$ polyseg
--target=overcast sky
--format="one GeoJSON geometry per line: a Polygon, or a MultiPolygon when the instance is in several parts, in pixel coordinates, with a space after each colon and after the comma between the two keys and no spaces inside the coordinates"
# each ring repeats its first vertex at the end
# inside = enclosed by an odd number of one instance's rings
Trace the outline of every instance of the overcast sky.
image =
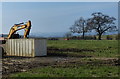
{"type": "MultiPolygon", "coordinates": [[[[2,5],[2,32],[5,33],[9,33],[10,28],[15,24],[18,23],[23,22],[27,22],[25,21],[31,20],[32,22],[32,26],[31,33],[35,33],[40,32],[44,33],[55,32],[65,32],[69,31],[69,27],[73,25],[75,20],[79,19],[81,16],[85,18],[85,19],[90,18],[92,13],[95,12],[102,12],[103,14],[107,14],[107,15],[115,17],[117,20],[118,16],[118,3],[116,2],[3,2],[2,5]]],[[[20,33],[22,33],[21,30],[20,33]]]]}

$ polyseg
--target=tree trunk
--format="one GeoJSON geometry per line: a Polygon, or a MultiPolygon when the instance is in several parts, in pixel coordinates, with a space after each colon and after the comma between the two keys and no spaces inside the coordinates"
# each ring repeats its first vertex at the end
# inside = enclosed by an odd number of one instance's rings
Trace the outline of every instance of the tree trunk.
{"type": "Polygon", "coordinates": [[[82,39],[84,39],[85,31],[84,26],[84,22],[83,25],[83,32],[82,39]]]}
{"type": "Polygon", "coordinates": [[[85,32],[83,31],[82,39],[84,39],[85,32]]]}
{"type": "Polygon", "coordinates": [[[102,34],[99,34],[98,40],[102,40],[101,39],[102,34]]]}

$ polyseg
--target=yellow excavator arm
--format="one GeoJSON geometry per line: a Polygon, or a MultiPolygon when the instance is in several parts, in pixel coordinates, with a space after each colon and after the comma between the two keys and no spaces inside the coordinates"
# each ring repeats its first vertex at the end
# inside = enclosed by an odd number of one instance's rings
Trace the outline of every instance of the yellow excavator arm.
{"type": "Polygon", "coordinates": [[[24,38],[28,38],[27,37],[29,34],[31,27],[31,21],[29,20],[26,24],[20,23],[21,24],[16,24],[11,28],[7,38],[10,39],[11,39],[15,32],[19,30],[24,29],[25,30],[24,34],[24,38]]]}

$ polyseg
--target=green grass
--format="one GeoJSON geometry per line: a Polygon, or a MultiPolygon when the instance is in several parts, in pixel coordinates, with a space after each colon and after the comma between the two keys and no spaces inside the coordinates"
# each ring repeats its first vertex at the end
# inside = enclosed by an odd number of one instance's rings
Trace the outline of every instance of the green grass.
{"type": "MultiPolygon", "coordinates": [[[[117,57],[118,55],[118,41],[116,40],[71,40],[67,41],[63,40],[58,40],[60,41],[47,41],[48,45],[48,48],[51,47],[65,49],[70,48],[83,49],[87,50],[85,49],[89,50],[93,50],[94,52],[89,51],[77,52],[77,54],[87,55],[91,55],[95,57],[117,57]]],[[[66,53],[64,54],[68,53],[66,54],[71,54],[71,52],[65,52],[60,51],[56,52],[52,52],[55,53],[66,53]]],[[[76,52],[72,52],[72,54],[76,54],[76,52]]]]}
{"type": "MultiPolygon", "coordinates": [[[[103,64],[101,65],[96,63],[104,62],[104,60],[96,59],[93,58],[117,58],[118,54],[118,41],[116,40],[74,40],[64,41],[66,40],[50,41],[48,39],[47,44],[47,46],[48,48],[53,47],[51,48],[65,49],[69,48],[69,49],[73,48],[77,49],[94,50],[93,52],[91,51],[83,51],[79,52],[69,51],[53,51],[48,53],[54,53],[65,54],[69,56],[72,55],[70,56],[90,55],[94,57],[88,58],[82,58],[80,59],[81,61],[86,63],[87,62],[91,62],[94,64],[85,64],[81,65],[78,60],[76,64],[71,63],[67,64],[69,66],[61,66],[61,63],[60,66],[49,66],[38,68],[31,69],[26,72],[23,72],[10,75],[10,77],[118,77],[118,72],[119,66],[111,65],[107,65],[103,64]]],[[[65,65],[64,63],[63,65],[65,65]]]]}
{"type": "Polygon", "coordinates": [[[112,66],[92,66],[87,65],[78,67],[70,68],[72,67],[64,68],[59,68],[61,67],[57,68],[51,67],[37,68],[27,71],[29,72],[25,72],[14,74],[13,74],[9,77],[118,77],[118,67],[112,66]]]}

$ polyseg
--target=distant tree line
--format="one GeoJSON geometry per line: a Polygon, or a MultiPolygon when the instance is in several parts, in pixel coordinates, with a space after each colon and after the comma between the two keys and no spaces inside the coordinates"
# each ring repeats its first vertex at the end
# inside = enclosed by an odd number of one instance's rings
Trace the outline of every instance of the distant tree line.
{"type": "Polygon", "coordinates": [[[115,26],[115,22],[113,22],[117,19],[113,17],[111,17],[100,12],[96,12],[91,14],[92,17],[85,20],[83,17],[81,17],[77,20],[75,21],[73,25],[69,28],[70,30],[70,32],[66,33],[66,36],[69,37],[71,36],[71,33],[78,33],[78,34],[82,33],[82,39],[85,39],[85,34],[86,32],[90,32],[94,30],[95,31],[97,32],[98,38],[100,40],[101,40],[101,36],[104,35],[102,34],[106,32],[117,31],[117,27],[115,26]]]}

